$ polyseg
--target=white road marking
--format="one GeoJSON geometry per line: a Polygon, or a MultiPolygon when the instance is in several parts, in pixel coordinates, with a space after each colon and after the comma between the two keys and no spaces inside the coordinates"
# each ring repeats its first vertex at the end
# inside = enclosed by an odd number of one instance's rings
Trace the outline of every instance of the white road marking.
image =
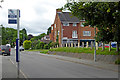
{"type": "MultiPolygon", "coordinates": [[[[27,77],[21,69],[20,68],[20,73],[23,75],[26,80],[28,80],[27,77]]],[[[9,59],[12,64],[16,65],[17,68],[17,65],[10,59],[9,59]]]]}

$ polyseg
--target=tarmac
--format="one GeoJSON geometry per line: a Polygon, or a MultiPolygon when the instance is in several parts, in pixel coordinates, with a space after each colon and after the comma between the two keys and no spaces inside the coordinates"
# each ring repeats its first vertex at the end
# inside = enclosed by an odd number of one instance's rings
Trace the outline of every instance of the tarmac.
{"type": "MultiPolygon", "coordinates": [[[[97,62],[91,60],[81,59],[69,57],[64,56],[56,55],[47,54],[39,53],[42,57],[43,56],[55,58],[61,60],[72,62],[85,65],[89,66],[93,66],[94,67],[103,69],[108,70],[114,71],[119,73],[117,74],[120,75],[120,68],[119,70],[120,65],[113,64],[109,64],[104,62],[99,62],[95,61],[97,62]]],[[[0,75],[2,74],[2,79],[3,80],[17,80],[18,79],[17,75],[18,77],[17,72],[17,68],[16,63],[14,66],[13,63],[8,59],[10,58],[4,57],[2,59],[2,73],[1,72],[0,75]]],[[[20,72],[19,78],[24,78],[25,79],[23,74],[20,72]]],[[[37,53],[38,55],[38,52],[37,53]]]]}
{"type": "MultiPolygon", "coordinates": [[[[81,59],[70,57],[63,56],[57,55],[48,54],[44,54],[40,53],[40,55],[44,56],[53,57],[57,59],[67,61],[76,63],[81,64],[82,64],[95,67],[99,68],[113,71],[118,72],[118,70],[120,70],[119,67],[120,65],[113,64],[109,64],[104,62],[98,62],[93,60],[81,59]]],[[[120,71],[119,71],[119,72],[120,72],[120,71]]]]}

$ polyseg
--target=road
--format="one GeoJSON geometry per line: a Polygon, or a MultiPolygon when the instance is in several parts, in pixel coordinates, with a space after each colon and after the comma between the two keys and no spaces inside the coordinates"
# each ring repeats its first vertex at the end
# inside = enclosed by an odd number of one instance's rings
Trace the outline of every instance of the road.
{"type": "Polygon", "coordinates": [[[0,54],[0,80],[2,77],[2,56],[0,54]]]}
{"type": "MultiPolygon", "coordinates": [[[[42,55],[38,52],[30,52],[24,51],[20,53],[20,68],[21,72],[25,78],[118,78],[118,72],[102,69],[90,66],[85,65],[67,61],[58,59],[57,58],[48,56],[42,55]]],[[[8,57],[13,64],[14,65],[16,65],[15,58],[15,51],[16,50],[12,49],[12,53],[10,57],[8,57]]]]}

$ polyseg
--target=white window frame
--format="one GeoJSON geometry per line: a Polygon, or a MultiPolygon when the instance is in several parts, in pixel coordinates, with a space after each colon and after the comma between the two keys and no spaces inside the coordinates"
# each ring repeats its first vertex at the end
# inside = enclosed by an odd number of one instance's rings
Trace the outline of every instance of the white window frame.
{"type": "Polygon", "coordinates": [[[90,24],[89,27],[92,27],[90,24]]]}
{"type": "Polygon", "coordinates": [[[72,31],[72,38],[77,38],[77,31],[72,31]]]}
{"type": "Polygon", "coordinates": [[[56,29],[56,24],[54,26],[56,29]]]}
{"type": "Polygon", "coordinates": [[[83,31],[83,36],[91,36],[91,31],[83,31]]]}
{"type": "Polygon", "coordinates": [[[83,23],[85,22],[81,22],[80,26],[83,27],[84,27],[83,23]]]}
{"type": "Polygon", "coordinates": [[[63,26],[69,26],[69,23],[63,23],[63,26]]]}
{"type": "Polygon", "coordinates": [[[73,23],[73,26],[77,26],[77,23],[73,23]]]}
{"type": "Polygon", "coordinates": [[[53,26],[51,26],[51,30],[53,30],[53,26]]]}

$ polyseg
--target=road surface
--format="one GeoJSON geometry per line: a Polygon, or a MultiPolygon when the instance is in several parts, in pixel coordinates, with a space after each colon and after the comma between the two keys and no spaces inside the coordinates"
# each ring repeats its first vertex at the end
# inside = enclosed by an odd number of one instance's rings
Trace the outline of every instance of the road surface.
{"type": "MultiPolygon", "coordinates": [[[[42,55],[38,52],[30,52],[24,51],[20,53],[20,69],[22,73],[25,78],[118,78],[118,72],[102,69],[91,66],[83,65],[85,64],[80,64],[76,63],[63,60],[57,59],[58,58],[48,56],[42,55]]],[[[16,50],[12,49],[12,53],[10,57],[5,57],[8,58],[11,62],[12,63],[14,64],[12,65],[16,65],[15,58],[15,51],[16,50]]]]}

